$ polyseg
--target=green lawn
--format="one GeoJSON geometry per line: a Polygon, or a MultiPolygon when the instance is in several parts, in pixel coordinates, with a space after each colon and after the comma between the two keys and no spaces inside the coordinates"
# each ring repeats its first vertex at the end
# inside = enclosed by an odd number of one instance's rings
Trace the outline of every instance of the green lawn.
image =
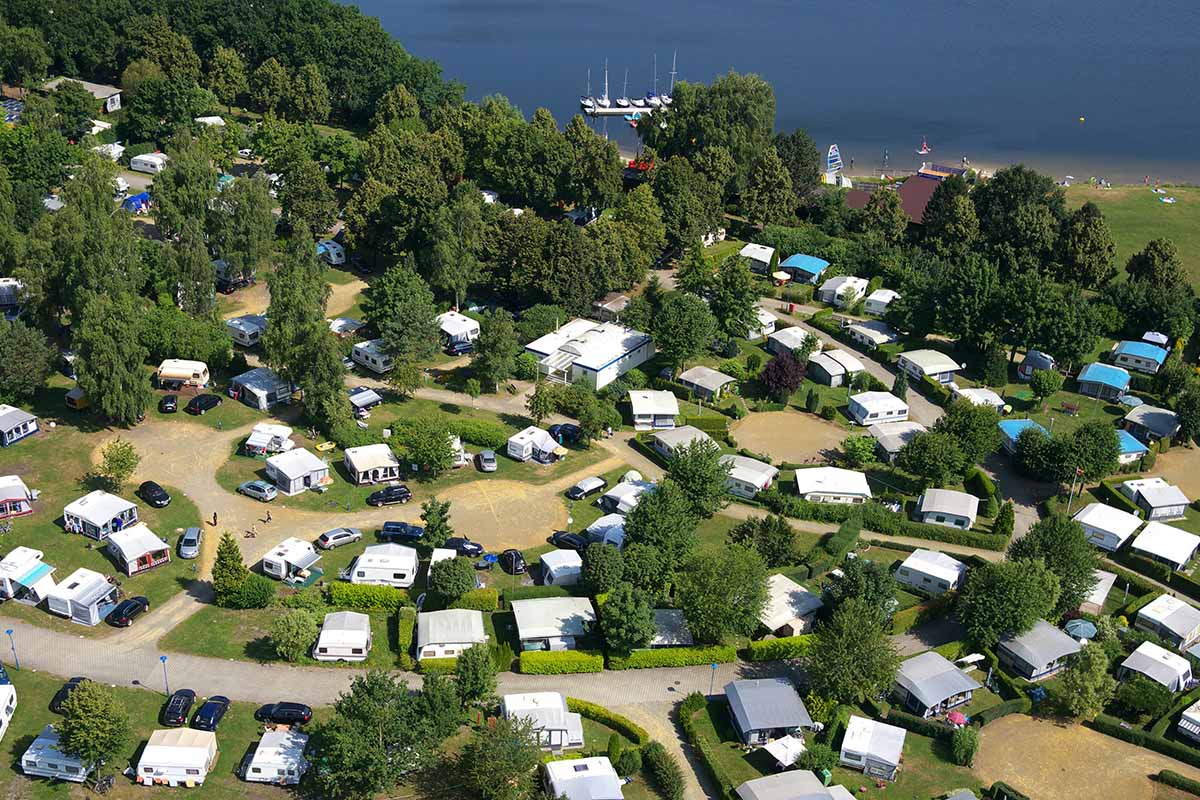
{"type": "Polygon", "coordinates": [[[744,241],[731,237],[727,237],[726,239],[711,246],[704,249],[704,253],[709,262],[715,266],[719,265],[723,260],[731,255],[737,254],[745,245],[744,241]]]}
{"type": "Polygon", "coordinates": [[[169,393],[158,391],[154,392],[154,404],[147,416],[160,421],[167,421],[182,424],[199,424],[218,430],[235,429],[251,423],[270,420],[267,414],[228,397],[224,391],[228,383],[223,383],[219,386],[211,385],[205,393],[211,393],[223,397],[224,401],[215,408],[201,415],[188,414],[184,409],[192,394],[179,393],[179,409],[176,413],[164,414],[159,411],[157,405],[159,398],[169,393]]]}

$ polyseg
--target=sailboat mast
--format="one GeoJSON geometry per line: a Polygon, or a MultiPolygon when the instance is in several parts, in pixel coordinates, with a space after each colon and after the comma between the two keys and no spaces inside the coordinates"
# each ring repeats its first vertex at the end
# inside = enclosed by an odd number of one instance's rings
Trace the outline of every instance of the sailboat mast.
{"type": "Polygon", "coordinates": [[[605,63],[605,68],[604,91],[603,96],[605,100],[608,100],[609,95],[608,86],[608,63],[606,58],[605,63]]]}
{"type": "Polygon", "coordinates": [[[657,56],[655,52],[654,56],[653,67],[653,90],[655,95],[657,95],[657,56]]]}
{"type": "Polygon", "coordinates": [[[677,73],[676,66],[677,50],[673,51],[672,68],[670,73],[671,79],[669,94],[673,94],[674,85],[677,73]]]}

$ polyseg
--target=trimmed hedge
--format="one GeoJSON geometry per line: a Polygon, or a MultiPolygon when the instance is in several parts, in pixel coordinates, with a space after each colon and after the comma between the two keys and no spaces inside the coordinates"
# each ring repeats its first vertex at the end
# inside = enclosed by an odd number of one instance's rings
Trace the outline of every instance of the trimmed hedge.
{"type": "Polygon", "coordinates": [[[1132,514],[1144,519],[1144,514],[1139,506],[1123,494],[1110,483],[1103,481],[1095,488],[1096,495],[1100,501],[1132,514]]]}
{"type": "Polygon", "coordinates": [[[683,800],[684,792],[683,772],[673,755],[669,753],[661,743],[654,741],[642,748],[643,769],[649,774],[650,780],[663,800],[683,800]]]}
{"type": "Polygon", "coordinates": [[[733,782],[721,763],[711,752],[710,743],[697,733],[693,716],[707,709],[708,702],[704,695],[698,692],[691,692],[681,704],[678,711],[679,720],[686,737],[703,764],[712,784],[716,786],[720,800],[732,800],[733,782]]]}
{"type": "Polygon", "coordinates": [[[729,418],[723,415],[719,416],[710,414],[701,416],[683,416],[683,424],[692,426],[717,438],[724,436],[728,433],[728,426],[729,418]]]}
{"type": "Polygon", "coordinates": [[[1153,736],[1164,736],[1176,717],[1198,700],[1200,700],[1200,687],[1181,696],[1173,705],[1170,710],[1159,719],[1148,729],[1153,736]]]}
{"type": "Polygon", "coordinates": [[[1200,795],[1200,781],[1192,779],[1171,770],[1162,770],[1154,777],[1157,781],[1164,784],[1184,791],[1194,795],[1200,795]]]}
{"type": "Polygon", "coordinates": [[[625,656],[609,654],[607,661],[607,668],[613,670],[692,666],[715,663],[731,663],[737,660],[736,647],[719,645],[707,647],[674,647],[637,650],[625,656]]]}
{"type": "Polygon", "coordinates": [[[583,717],[600,723],[620,733],[638,746],[648,745],[651,741],[648,731],[627,718],[617,714],[602,706],[568,696],[566,700],[567,707],[570,712],[579,714],[583,717]]]}
{"type": "Polygon", "coordinates": [[[1120,611],[1120,615],[1125,616],[1128,620],[1132,622],[1132,618],[1143,608],[1159,596],[1162,592],[1158,590],[1154,590],[1144,595],[1135,597],[1120,611]]]}
{"type": "Polygon", "coordinates": [[[840,746],[842,737],[848,724],[851,715],[855,713],[855,709],[847,705],[840,705],[834,710],[831,721],[824,732],[823,737],[823,742],[836,751],[840,746]]]}
{"type": "Polygon", "coordinates": [[[1087,724],[1100,732],[1131,743],[1163,754],[1193,766],[1200,767],[1200,751],[1186,745],[1153,735],[1144,730],[1123,727],[1121,719],[1103,714],[1087,724]]]}
{"type": "Polygon", "coordinates": [[[504,448],[510,435],[509,429],[499,423],[488,420],[476,419],[450,420],[448,427],[451,432],[464,442],[488,449],[499,450],[504,448]]]}
{"type": "Polygon", "coordinates": [[[457,657],[444,657],[440,658],[428,658],[417,661],[417,665],[420,671],[424,673],[435,671],[445,673],[453,673],[456,667],[457,661],[457,657]]]}
{"type": "Polygon", "coordinates": [[[411,603],[408,593],[404,590],[383,586],[352,584],[340,581],[331,583],[327,587],[328,601],[331,606],[359,610],[380,610],[394,612],[401,607],[411,603]]]}
{"type": "Polygon", "coordinates": [[[1002,781],[998,781],[993,783],[987,791],[987,797],[991,800],[1031,800],[1029,796],[1019,791],[1002,781]]]}
{"type": "Polygon", "coordinates": [[[886,718],[888,723],[903,727],[916,733],[931,738],[949,741],[953,735],[955,728],[949,725],[938,723],[892,708],[886,718]]]}
{"type": "Polygon", "coordinates": [[[1169,566],[1132,552],[1128,550],[1121,550],[1115,553],[1109,554],[1111,559],[1144,576],[1165,584],[1195,600],[1200,600],[1200,584],[1183,574],[1175,571],[1169,566]]]}
{"type": "Polygon", "coordinates": [[[948,405],[951,399],[951,395],[950,390],[940,383],[929,376],[924,376],[920,383],[921,386],[929,396],[930,401],[942,406],[948,405]]]}
{"type": "Polygon", "coordinates": [[[807,654],[815,640],[815,635],[811,634],[797,636],[763,640],[750,642],[747,649],[746,660],[753,662],[769,661],[800,658],[807,654]]]}
{"type": "Polygon", "coordinates": [[[399,651],[398,666],[403,670],[410,671],[414,669],[414,660],[411,654],[412,650],[417,616],[415,609],[410,607],[401,607],[397,615],[397,642],[399,651]]]}
{"type": "Polygon", "coordinates": [[[982,727],[998,719],[1011,714],[1028,712],[1031,707],[1031,701],[1025,697],[1020,699],[1007,700],[997,705],[979,712],[971,716],[972,723],[982,727]]]}
{"type": "Polygon", "coordinates": [[[483,612],[495,612],[499,607],[499,590],[492,588],[482,588],[469,590],[449,605],[450,609],[460,609],[477,610],[483,612]]]}
{"type": "Polygon", "coordinates": [[[505,603],[509,604],[515,600],[536,599],[551,597],[562,597],[573,596],[568,587],[553,585],[529,585],[527,586],[519,586],[503,590],[502,595],[505,603]]]}
{"type": "Polygon", "coordinates": [[[604,655],[594,651],[530,651],[522,652],[519,657],[520,672],[524,674],[552,675],[602,672],[604,667],[604,655]]]}

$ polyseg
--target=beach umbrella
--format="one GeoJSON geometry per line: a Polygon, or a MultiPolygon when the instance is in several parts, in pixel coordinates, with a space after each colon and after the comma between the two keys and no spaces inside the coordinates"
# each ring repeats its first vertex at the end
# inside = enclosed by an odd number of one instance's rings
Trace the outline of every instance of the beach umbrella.
{"type": "Polygon", "coordinates": [[[966,725],[967,719],[964,714],[958,711],[951,711],[947,716],[947,720],[951,723],[957,725],[966,725]]]}
{"type": "Polygon", "coordinates": [[[1144,404],[1144,401],[1137,397],[1132,395],[1125,395],[1119,400],[1120,404],[1130,408],[1136,408],[1144,404]]]}
{"type": "Polygon", "coordinates": [[[1074,619],[1067,622],[1065,626],[1066,632],[1077,639],[1091,639],[1095,637],[1097,632],[1096,626],[1090,621],[1083,619],[1074,619]]]}

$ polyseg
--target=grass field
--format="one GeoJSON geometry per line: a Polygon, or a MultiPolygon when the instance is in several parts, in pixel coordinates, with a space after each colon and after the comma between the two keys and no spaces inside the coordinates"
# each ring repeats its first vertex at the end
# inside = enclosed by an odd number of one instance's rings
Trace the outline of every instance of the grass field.
{"type": "Polygon", "coordinates": [[[1200,189],[1189,187],[1167,188],[1168,195],[1176,198],[1176,204],[1160,203],[1160,196],[1143,186],[1121,186],[1110,189],[1097,189],[1084,185],[1075,185],[1067,190],[1068,204],[1074,207],[1089,201],[1094,202],[1103,212],[1110,226],[1116,247],[1116,265],[1121,271],[1130,256],[1141,249],[1153,238],[1167,238],[1173,241],[1178,249],[1181,261],[1195,285],[1200,284],[1200,189]]]}

